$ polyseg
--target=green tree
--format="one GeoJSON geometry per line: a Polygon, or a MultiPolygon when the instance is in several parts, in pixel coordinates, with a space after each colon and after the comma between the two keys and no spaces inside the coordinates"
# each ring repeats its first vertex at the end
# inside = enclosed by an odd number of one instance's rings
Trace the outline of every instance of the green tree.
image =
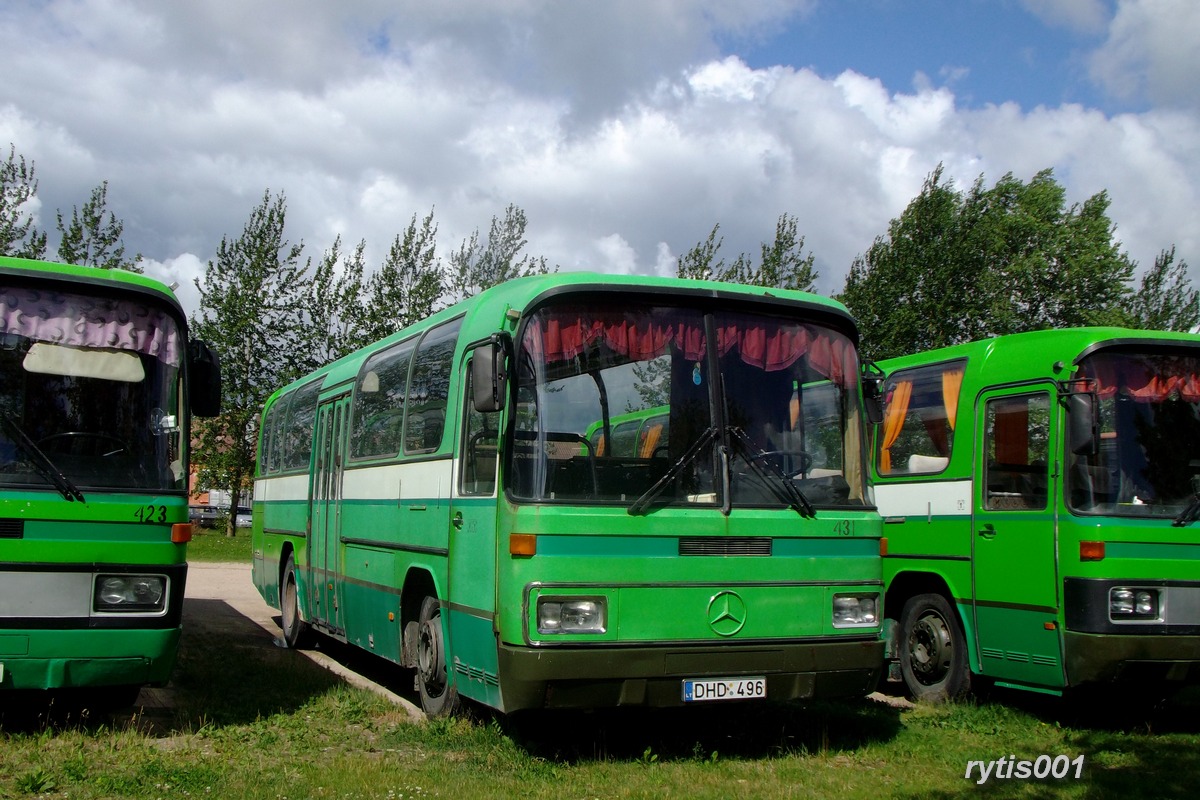
{"type": "Polygon", "coordinates": [[[481,244],[478,228],[449,259],[449,274],[445,284],[452,302],[473,296],[486,289],[514,278],[549,272],[545,258],[520,254],[526,245],[525,232],[527,221],[524,211],[511,203],[506,209],[503,221],[493,215],[486,245],[481,244]]]}
{"type": "Polygon", "coordinates": [[[718,259],[717,255],[723,242],[723,237],[718,239],[719,223],[714,225],[706,240],[695,245],[692,249],[681,255],[677,262],[677,277],[700,280],[716,280],[725,269],[723,259],[718,259]]]}
{"type": "Polygon", "coordinates": [[[303,372],[312,371],[351,352],[365,343],[360,329],[362,325],[365,264],[364,260],[365,240],[361,240],[352,252],[343,256],[341,236],[337,236],[331,249],[325,252],[312,271],[312,277],[305,295],[306,316],[308,320],[309,342],[304,358],[303,372]]]}
{"type": "Polygon", "coordinates": [[[415,213],[403,234],[396,236],[379,270],[367,278],[364,287],[364,297],[358,322],[358,347],[376,341],[428,316],[434,312],[444,296],[441,267],[436,254],[436,230],[432,209],[419,225],[415,213]]]}
{"type": "Polygon", "coordinates": [[[815,258],[813,254],[803,255],[805,239],[799,235],[797,218],[785,213],[778,217],[774,241],[761,244],[761,260],[755,265],[747,254],[740,254],[730,265],[717,256],[724,238],[718,238],[719,225],[715,225],[706,240],[698,244],[681,256],[677,264],[677,277],[731,282],[765,287],[813,291],[818,274],[814,267],[815,258]]]}
{"type": "Polygon", "coordinates": [[[1064,193],[1048,169],[1038,173],[1027,185],[1008,173],[988,190],[980,177],[969,192],[961,193],[943,179],[940,164],[899,218],[891,221],[887,235],[878,237],[866,253],[854,260],[840,298],[859,322],[866,356],[884,358],[994,335],[1047,328],[1125,322],[1133,264],[1113,237],[1114,227],[1107,215],[1109,200],[1105,191],[1067,208],[1064,193]]]}
{"type": "Polygon", "coordinates": [[[25,157],[16,155],[15,146],[10,143],[10,154],[0,165],[0,255],[34,258],[45,258],[47,235],[33,227],[33,217],[28,206],[36,199],[38,185],[33,162],[26,162],[25,157]]]}
{"type": "Polygon", "coordinates": [[[81,209],[73,207],[70,222],[65,221],[61,210],[57,214],[57,225],[61,238],[58,248],[58,259],[65,263],[109,269],[118,268],[140,273],[142,257],[139,253],[131,259],[125,259],[125,248],[122,242],[123,224],[113,213],[106,208],[108,182],[104,181],[92,191],[90,198],[81,209]]]}
{"type": "MultiPolygon", "coordinates": [[[[228,491],[234,508],[253,476],[260,410],[273,390],[301,376],[308,367],[312,339],[307,292],[310,281],[307,266],[301,264],[302,244],[291,245],[285,240],[286,202],[282,195],[272,198],[268,190],[259,205],[253,209],[240,237],[222,239],[214,261],[209,261],[203,281],[195,280],[200,294],[199,309],[190,324],[195,335],[213,345],[221,358],[223,405],[222,414],[215,419],[198,421],[195,433],[199,485],[228,491]]],[[[231,516],[226,535],[236,534],[231,516]]]]}
{"type": "Polygon", "coordinates": [[[1130,302],[1131,325],[1153,330],[1191,331],[1200,326],[1200,291],[1194,289],[1188,276],[1188,265],[1183,261],[1175,262],[1176,251],[1173,245],[1169,250],[1163,250],[1155,260],[1153,267],[1144,274],[1139,288],[1130,302]]]}

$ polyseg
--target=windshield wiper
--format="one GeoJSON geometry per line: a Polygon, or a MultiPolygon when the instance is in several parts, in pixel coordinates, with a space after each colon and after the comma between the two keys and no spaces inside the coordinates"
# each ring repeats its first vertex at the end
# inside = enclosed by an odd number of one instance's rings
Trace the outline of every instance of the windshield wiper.
{"type": "Polygon", "coordinates": [[[1192,500],[1186,508],[1176,517],[1172,523],[1174,527],[1183,527],[1200,518],[1200,493],[1193,496],[1192,500]]]}
{"type": "Polygon", "coordinates": [[[629,506],[628,511],[630,515],[640,515],[652,501],[661,494],[663,490],[689,466],[703,450],[707,446],[718,438],[719,432],[716,427],[708,427],[680,458],[658,481],[629,506]]]}
{"type": "Polygon", "coordinates": [[[17,445],[32,457],[32,466],[53,484],[66,500],[85,502],[84,496],[76,486],[30,438],[16,421],[11,418],[8,413],[0,411],[0,420],[17,445]]]}
{"type": "Polygon", "coordinates": [[[757,447],[747,434],[740,428],[731,426],[728,430],[732,441],[741,447],[748,463],[758,476],[775,491],[778,497],[801,516],[807,518],[815,518],[815,508],[795,483],[771,462],[769,454],[757,447]],[[759,466],[760,459],[771,471],[759,466]]]}

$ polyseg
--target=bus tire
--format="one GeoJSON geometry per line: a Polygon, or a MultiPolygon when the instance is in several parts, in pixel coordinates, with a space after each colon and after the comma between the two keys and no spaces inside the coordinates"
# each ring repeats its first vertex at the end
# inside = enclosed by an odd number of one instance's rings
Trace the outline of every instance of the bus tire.
{"type": "Polygon", "coordinates": [[[297,649],[307,640],[308,624],[300,617],[298,587],[294,558],[290,553],[286,561],[280,588],[281,626],[285,645],[291,649],[297,649]]]}
{"type": "Polygon", "coordinates": [[[429,718],[451,716],[459,707],[457,688],[449,682],[447,673],[440,601],[435,597],[427,596],[423,599],[418,620],[417,643],[417,686],[422,709],[429,718]]]}
{"type": "Polygon", "coordinates": [[[900,620],[901,632],[900,660],[901,672],[908,691],[914,700],[936,703],[959,699],[970,690],[970,677],[965,638],[962,627],[950,603],[940,594],[922,594],[910,598],[904,605],[900,620]]]}

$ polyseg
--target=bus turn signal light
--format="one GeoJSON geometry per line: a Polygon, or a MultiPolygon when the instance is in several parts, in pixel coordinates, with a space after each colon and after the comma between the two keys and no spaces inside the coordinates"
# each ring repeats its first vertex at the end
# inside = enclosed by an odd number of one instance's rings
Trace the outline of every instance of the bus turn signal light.
{"type": "Polygon", "coordinates": [[[1105,559],[1105,543],[1100,541],[1080,541],[1080,561],[1099,561],[1105,559]]]}
{"type": "Polygon", "coordinates": [[[171,542],[179,544],[190,542],[192,538],[192,524],[190,523],[176,523],[172,525],[171,534],[171,542]]]}
{"type": "Polygon", "coordinates": [[[510,541],[509,550],[511,555],[516,556],[531,556],[535,555],[537,550],[536,543],[537,538],[535,534],[522,534],[514,533],[510,535],[510,541]]]}

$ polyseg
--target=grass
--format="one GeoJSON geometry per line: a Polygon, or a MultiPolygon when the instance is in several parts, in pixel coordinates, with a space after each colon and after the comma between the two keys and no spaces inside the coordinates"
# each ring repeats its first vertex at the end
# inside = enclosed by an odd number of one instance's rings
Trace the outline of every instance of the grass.
{"type": "Polygon", "coordinates": [[[192,539],[188,546],[188,560],[208,562],[237,562],[248,563],[251,559],[251,533],[249,529],[239,529],[234,537],[225,536],[222,529],[201,529],[194,526],[192,539]]]}
{"type": "MultiPolygon", "coordinates": [[[[402,710],[368,691],[351,688],[300,654],[263,644],[262,637],[225,636],[187,628],[173,682],[177,706],[173,711],[106,716],[48,712],[43,705],[22,715],[0,712],[0,797],[141,798],[452,798],[473,797],[594,798],[956,797],[981,791],[996,797],[1191,797],[1200,767],[1200,724],[1195,697],[1164,707],[1117,713],[1093,704],[1081,711],[1051,698],[1011,694],[959,705],[905,709],[867,699],[793,706],[726,706],[654,712],[625,711],[497,716],[477,710],[471,718],[414,722],[402,710]],[[1082,779],[992,780],[983,787],[963,777],[969,760],[1034,759],[1038,754],[1086,756],[1082,779]]],[[[408,672],[387,670],[398,688],[412,682],[408,672]]]]}

